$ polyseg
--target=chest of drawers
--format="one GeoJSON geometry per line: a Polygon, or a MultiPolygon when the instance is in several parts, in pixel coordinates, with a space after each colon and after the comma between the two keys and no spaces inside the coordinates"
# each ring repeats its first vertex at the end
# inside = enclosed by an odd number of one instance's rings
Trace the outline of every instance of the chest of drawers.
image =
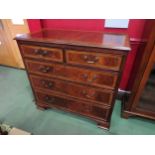
{"type": "Polygon", "coordinates": [[[35,97],[37,106],[43,108],[56,108],[86,116],[96,121],[98,125],[104,128],[109,128],[110,124],[110,120],[120,81],[127,54],[130,49],[128,36],[124,34],[116,34],[96,32],[68,31],[62,30],[45,30],[32,34],[27,34],[16,37],[17,42],[22,56],[35,97]]]}

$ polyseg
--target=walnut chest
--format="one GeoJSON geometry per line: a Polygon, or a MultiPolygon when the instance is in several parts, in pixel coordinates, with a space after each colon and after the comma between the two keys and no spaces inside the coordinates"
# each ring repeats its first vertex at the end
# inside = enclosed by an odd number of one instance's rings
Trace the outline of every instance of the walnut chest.
{"type": "Polygon", "coordinates": [[[21,35],[16,38],[29,78],[34,94],[36,101],[36,105],[41,108],[56,108],[86,116],[96,121],[98,125],[104,128],[109,128],[110,124],[110,120],[118,89],[127,54],[130,50],[129,37],[125,34],[117,34],[98,32],[79,31],[59,30],[43,30],[40,32],[21,35]]]}

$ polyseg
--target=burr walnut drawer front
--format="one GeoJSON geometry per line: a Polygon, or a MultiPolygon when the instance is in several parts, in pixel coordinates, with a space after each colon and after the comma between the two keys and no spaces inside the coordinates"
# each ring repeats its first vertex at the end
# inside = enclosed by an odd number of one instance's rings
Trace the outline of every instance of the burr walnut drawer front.
{"type": "Polygon", "coordinates": [[[61,80],[51,79],[50,77],[50,79],[42,77],[38,77],[38,76],[31,75],[30,78],[32,82],[33,87],[36,88],[40,88],[44,89],[48,91],[51,91],[51,93],[55,93],[70,96],[79,99],[92,102],[92,101],[97,103],[95,104],[104,105],[111,105],[112,100],[113,96],[113,91],[106,90],[102,89],[98,89],[87,86],[82,85],[69,82],[61,80]]]}
{"type": "Polygon", "coordinates": [[[41,75],[50,77],[54,77],[67,80],[74,82],[78,82],[82,83],[99,87],[103,88],[114,89],[115,89],[118,77],[118,73],[113,72],[99,71],[87,69],[77,68],[79,67],[73,67],[65,65],[57,64],[49,63],[51,64],[45,63],[35,62],[33,61],[27,60],[25,61],[29,72],[31,73],[35,73],[41,75]]]}
{"type": "Polygon", "coordinates": [[[101,108],[101,107],[91,105],[85,102],[77,101],[69,99],[68,99],[54,95],[49,94],[38,91],[35,92],[36,96],[36,97],[40,105],[46,107],[52,107],[61,108],[69,111],[74,112],[85,115],[96,118],[101,119],[106,119],[109,113],[109,109],[106,107],[101,108]]]}
{"type": "Polygon", "coordinates": [[[56,48],[45,47],[37,46],[25,45],[21,45],[22,52],[24,57],[33,58],[47,60],[51,61],[50,60],[58,62],[63,62],[63,53],[62,49],[56,48]]]}
{"type": "Polygon", "coordinates": [[[95,67],[105,69],[117,71],[121,70],[120,69],[121,64],[122,60],[122,56],[120,55],[112,54],[98,53],[90,52],[86,52],[70,50],[66,50],[66,57],[67,63],[72,64],[87,66],[91,67],[95,67]]]}

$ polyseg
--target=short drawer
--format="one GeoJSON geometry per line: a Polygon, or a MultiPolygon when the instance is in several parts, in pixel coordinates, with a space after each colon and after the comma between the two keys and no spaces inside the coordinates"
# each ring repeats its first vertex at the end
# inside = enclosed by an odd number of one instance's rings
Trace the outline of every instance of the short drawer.
{"type": "Polygon", "coordinates": [[[106,120],[109,113],[109,109],[106,107],[101,108],[101,107],[91,105],[86,102],[78,101],[77,99],[77,101],[69,99],[68,99],[54,95],[45,93],[43,92],[37,91],[35,92],[37,100],[39,104],[43,104],[46,107],[55,107],[60,109],[64,109],[69,111],[84,115],[98,119],[106,120]]]}
{"type": "Polygon", "coordinates": [[[104,88],[113,89],[111,90],[115,89],[118,77],[118,73],[112,72],[102,71],[98,71],[90,69],[84,69],[77,67],[73,67],[65,65],[50,63],[51,64],[31,61],[29,60],[25,60],[27,68],[28,68],[28,72],[33,73],[37,73],[35,74],[51,77],[56,77],[61,79],[70,80],[68,81],[78,82],[82,83],[99,87],[104,88]]]}
{"type": "Polygon", "coordinates": [[[50,79],[42,77],[38,77],[38,76],[31,75],[30,78],[32,82],[33,87],[36,88],[40,88],[44,89],[48,91],[51,91],[51,93],[56,93],[73,97],[78,99],[78,98],[82,100],[87,101],[93,102],[99,105],[111,105],[111,104],[113,97],[113,91],[112,91],[101,89],[94,88],[87,86],[82,85],[69,82],[61,80],[51,79],[50,77],[50,79]]]}
{"type": "Polygon", "coordinates": [[[111,54],[99,53],[89,52],[85,52],[70,50],[66,50],[66,55],[67,63],[71,64],[87,66],[92,67],[96,67],[98,68],[111,70],[118,71],[120,70],[120,68],[122,60],[122,56],[120,55],[111,54]]]}
{"type": "Polygon", "coordinates": [[[62,49],[56,48],[43,47],[39,46],[22,45],[21,45],[20,47],[24,57],[33,58],[46,60],[59,62],[63,62],[63,53],[62,49]]]}

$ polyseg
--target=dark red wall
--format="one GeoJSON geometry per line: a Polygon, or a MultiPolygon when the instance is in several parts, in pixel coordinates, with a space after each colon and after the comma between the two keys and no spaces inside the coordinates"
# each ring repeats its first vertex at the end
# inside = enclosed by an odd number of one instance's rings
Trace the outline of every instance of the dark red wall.
{"type": "Polygon", "coordinates": [[[49,19],[35,20],[29,19],[28,22],[31,33],[39,30],[42,28],[55,29],[64,29],[81,30],[100,31],[122,32],[128,33],[130,38],[131,38],[131,46],[132,50],[129,54],[126,63],[122,78],[120,86],[121,89],[127,89],[127,87],[131,72],[133,67],[133,63],[135,59],[135,57],[138,51],[139,46],[141,45],[141,41],[145,36],[143,32],[147,20],[145,19],[132,19],[129,21],[129,25],[128,29],[112,29],[104,28],[104,24],[105,20],[103,19],[49,19]]]}
{"type": "Polygon", "coordinates": [[[127,29],[112,29],[104,28],[104,21],[106,20],[100,19],[60,19],[47,20],[43,19],[45,20],[41,20],[42,25],[44,28],[57,29],[64,29],[81,30],[87,30],[98,31],[102,31],[107,30],[105,31],[121,32],[125,32],[129,33],[130,37],[137,38],[141,38],[141,34],[142,35],[145,23],[146,20],[142,19],[143,20],[135,19],[131,19],[129,22],[129,28],[127,29]]]}
{"type": "Polygon", "coordinates": [[[42,29],[41,20],[37,19],[27,19],[30,31],[31,32],[36,32],[41,30],[42,29]]]}
{"type": "Polygon", "coordinates": [[[62,20],[58,19],[53,19],[55,20],[41,20],[42,24],[44,28],[57,29],[63,29],[80,30],[89,30],[98,31],[102,31],[104,26],[104,20],[100,19],[94,19],[96,20],[88,19],[60,19],[62,20]]]}

